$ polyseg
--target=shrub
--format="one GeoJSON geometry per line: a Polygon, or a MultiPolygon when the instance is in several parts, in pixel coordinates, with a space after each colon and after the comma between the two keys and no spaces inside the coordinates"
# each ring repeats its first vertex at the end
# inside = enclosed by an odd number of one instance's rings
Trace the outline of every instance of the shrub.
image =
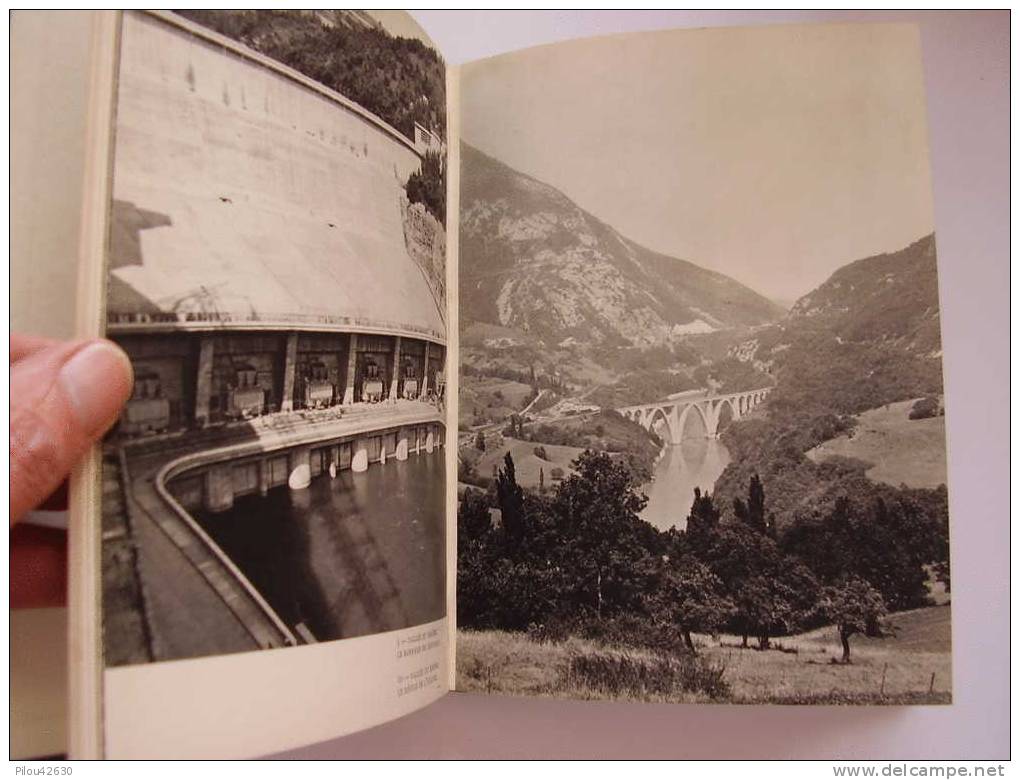
{"type": "Polygon", "coordinates": [[[939,402],[937,398],[929,396],[918,400],[911,409],[908,416],[912,420],[930,418],[939,415],[939,402]]]}
{"type": "Polygon", "coordinates": [[[605,646],[622,646],[642,649],[669,654],[685,652],[682,637],[675,627],[666,623],[654,621],[646,617],[632,613],[622,613],[610,618],[589,618],[577,622],[575,632],[579,636],[605,646]]]}
{"type": "Polygon", "coordinates": [[[566,675],[568,685],[588,688],[614,696],[627,695],[637,698],[646,698],[650,695],[667,695],[682,691],[704,693],[713,698],[720,698],[728,693],[729,688],[724,679],[725,667],[706,662],[692,655],[648,655],[627,651],[598,651],[578,652],[571,655],[566,675]]]}
{"type": "Polygon", "coordinates": [[[548,461],[549,459],[547,452],[544,447],[540,445],[541,446],[536,446],[533,450],[535,456],[543,460],[548,461]]]}
{"type": "Polygon", "coordinates": [[[410,203],[421,203],[441,223],[445,226],[446,206],[446,189],[445,168],[442,157],[436,152],[428,151],[424,156],[420,169],[412,173],[405,186],[407,196],[410,203]]]}
{"type": "Polygon", "coordinates": [[[564,476],[564,472],[562,468],[558,467],[554,467],[550,472],[550,476],[554,481],[558,481],[562,480],[564,476]]]}
{"type": "Polygon", "coordinates": [[[551,643],[556,644],[564,642],[572,636],[574,627],[574,622],[553,616],[540,623],[530,623],[527,629],[527,636],[534,641],[541,643],[551,643]]]}

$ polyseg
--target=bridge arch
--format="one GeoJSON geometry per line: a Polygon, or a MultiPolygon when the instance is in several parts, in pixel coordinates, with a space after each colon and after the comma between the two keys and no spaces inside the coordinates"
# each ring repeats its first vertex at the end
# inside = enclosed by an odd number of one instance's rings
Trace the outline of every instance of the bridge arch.
{"type": "Polygon", "coordinates": [[[733,420],[741,419],[765,399],[772,388],[768,387],[713,396],[704,396],[688,400],[674,399],[646,405],[625,407],[616,410],[622,415],[651,431],[661,418],[667,429],[670,442],[675,444],[685,438],[689,418],[692,413],[698,414],[707,437],[717,437],[720,423],[727,414],[725,405],[729,404],[729,417],[733,420]]]}
{"type": "Polygon", "coordinates": [[[655,424],[657,419],[661,419],[665,427],[665,433],[664,438],[669,442],[674,444],[677,440],[677,434],[674,430],[674,421],[670,419],[673,415],[666,412],[666,407],[660,406],[650,409],[647,417],[647,422],[644,426],[649,431],[655,433],[655,424]]]}
{"type": "Polygon", "coordinates": [[[685,405],[678,415],[676,444],[683,438],[686,431],[688,417],[692,413],[692,409],[699,415],[704,429],[704,435],[710,436],[714,428],[713,422],[714,422],[711,412],[706,413],[706,410],[698,402],[692,402],[685,405]]]}
{"type": "Polygon", "coordinates": [[[723,407],[728,405],[729,409],[729,421],[730,423],[740,418],[741,414],[739,400],[732,397],[725,397],[713,405],[714,429],[717,434],[719,431],[719,426],[722,421],[723,407]]]}

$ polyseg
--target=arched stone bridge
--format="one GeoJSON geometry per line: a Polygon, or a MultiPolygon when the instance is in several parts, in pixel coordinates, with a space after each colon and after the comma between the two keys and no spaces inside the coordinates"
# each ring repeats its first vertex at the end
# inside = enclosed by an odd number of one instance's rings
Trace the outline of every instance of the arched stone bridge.
{"type": "Polygon", "coordinates": [[[718,428],[724,405],[729,406],[733,420],[737,420],[746,415],[763,401],[772,388],[766,387],[758,389],[720,395],[687,396],[653,403],[630,406],[617,409],[620,414],[650,431],[660,419],[666,426],[670,444],[678,444],[682,440],[689,415],[696,414],[701,418],[708,438],[718,437],[718,428]]]}

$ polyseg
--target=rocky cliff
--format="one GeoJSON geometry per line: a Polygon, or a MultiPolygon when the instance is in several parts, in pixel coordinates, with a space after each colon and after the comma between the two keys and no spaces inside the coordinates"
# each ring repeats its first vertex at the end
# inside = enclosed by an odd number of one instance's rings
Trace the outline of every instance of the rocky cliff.
{"type": "Polygon", "coordinates": [[[460,250],[460,310],[463,327],[485,322],[525,333],[552,346],[571,341],[605,346],[646,346],[667,343],[677,336],[765,323],[782,316],[782,308],[730,278],[687,261],[653,252],[628,239],[574,203],[557,189],[521,173],[467,145],[462,145],[460,250]]]}

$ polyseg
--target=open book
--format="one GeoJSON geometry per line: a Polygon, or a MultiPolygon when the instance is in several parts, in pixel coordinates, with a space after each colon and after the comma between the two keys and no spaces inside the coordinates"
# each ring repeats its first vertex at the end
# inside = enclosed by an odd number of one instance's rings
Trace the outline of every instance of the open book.
{"type": "Polygon", "coordinates": [[[135,390],[117,426],[76,476],[71,500],[72,756],[257,756],[338,736],[418,710],[450,691],[705,703],[949,703],[951,694],[948,520],[938,291],[919,38],[912,25],[838,25],[659,32],[566,42],[452,68],[406,14],[352,11],[131,11],[98,15],[93,42],[87,191],[82,233],[80,334],[109,336],[132,358],[135,390]]]}

